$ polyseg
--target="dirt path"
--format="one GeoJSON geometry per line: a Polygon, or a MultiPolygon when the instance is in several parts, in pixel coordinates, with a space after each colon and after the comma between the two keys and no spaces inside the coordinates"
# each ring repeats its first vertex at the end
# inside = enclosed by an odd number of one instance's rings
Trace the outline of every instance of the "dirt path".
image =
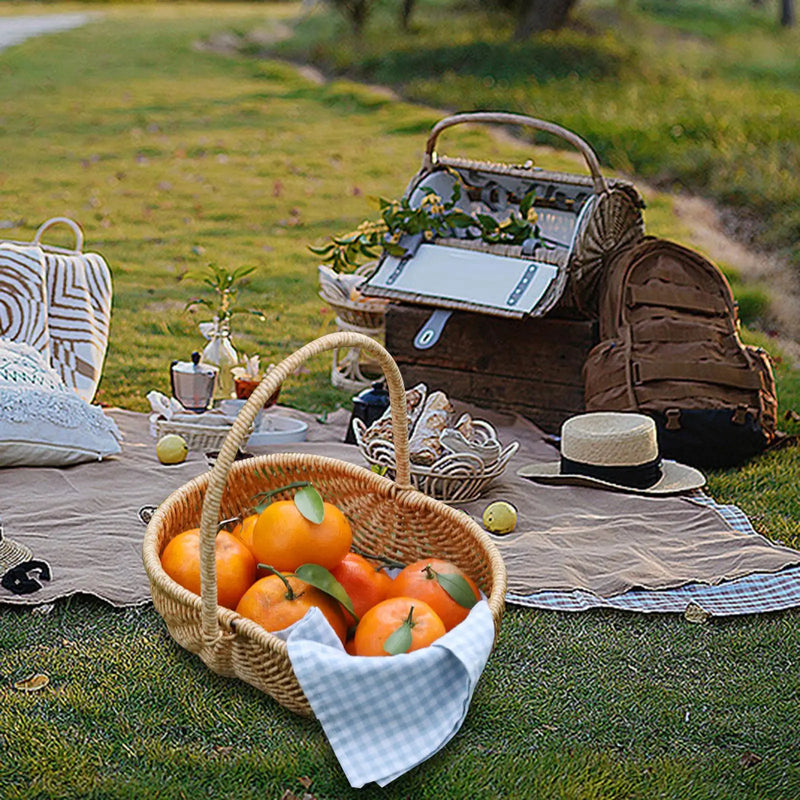
{"type": "Polygon", "coordinates": [[[20,43],[35,36],[62,31],[81,26],[87,23],[94,15],[86,13],[69,13],[67,14],[37,15],[0,16],[0,50],[20,43]]]}

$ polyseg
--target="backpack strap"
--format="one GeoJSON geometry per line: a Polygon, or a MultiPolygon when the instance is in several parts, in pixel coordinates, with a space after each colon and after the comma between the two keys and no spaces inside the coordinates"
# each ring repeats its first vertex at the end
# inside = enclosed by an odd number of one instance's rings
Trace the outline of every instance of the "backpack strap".
{"type": "MultiPolygon", "coordinates": [[[[645,330],[636,330],[635,335],[635,344],[654,343],[684,343],[705,341],[709,340],[709,333],[707,328],[689,327],[678,327],[667,322],[661,325],[653,323],[645,330]]],[[[726,335],[727,331],[721,331],[717,334],[720,339],[726,335]]]]}
{"type": "Polygon", "coordinates": [[[634,384],[639,384],[663,380],[682,380],[716,384],[750,390],[760,390],[762,386],[760,374],[751,370],[733,367],[726,365],[701,362],[663,361],[654,362],[634,361],[632,365],[632,375],[634,384]]]}
{"type": "Polygon", "coordinates": [[[630,307],[642,305],[658,306],[700,312],[715,316],[728,314],[731,310],[721,297],[716,296],[687,287],[669,286],[627,285],[626,305],[630,307]]]}

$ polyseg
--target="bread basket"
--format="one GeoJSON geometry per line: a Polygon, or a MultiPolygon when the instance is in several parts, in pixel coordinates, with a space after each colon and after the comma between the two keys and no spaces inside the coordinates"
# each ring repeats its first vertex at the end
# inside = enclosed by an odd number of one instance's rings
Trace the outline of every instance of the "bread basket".
{"type": "MultiPolygon", "coordinates": [[[[474,444],[479,446],[489,442],[497,444],[496,456],[488,461],[470,452],[446,452],[431,465],[410,463],[410,483],[420,491],[436,499],[449,504],[467,503],[475,500],[485,493],[491,483],[503,473],[509,461],[519,448],[519,442],[513,442],[503,448],[499,445],[495,428],[483,420],[473,420],[475,435],[474,444]]],[[[392,441],[379,438],[365,442],[364,435],[367,426],[359,419],[354,419],[352,423],[356,443],[365,459],[372,465],[385,469],[385,475],[394,478],[395,447],[392,441]]]]}
{"type": "MultiPolygon", "coordinates": [[[[224,441],[213,469],[176,490],[160,505],[147,526],[143,546],[143,557],[155,608],[163,618],[174,641],[199,656],[214,673],[240,679],[266,693],[288,709],[312,717],[311,708],[292,669],[285,642],[252,621],[218,605],[215,562],[215,534],[220,521],[243,513],[257,492],[284,487],[295,481],[310,481],[326,501],[334,503],[349,517],[355,546],[408,563],[433,554],[456,563],[472,577],[486,595],[497,633],[504,609],[506,573],[501,556],[487,534],[469,516],[411,488],[404,386],[398,367],[388,352],[371,338],[351,331],[328,334],[305,345],[271,370],[245,404],[224,441]],[[234,462],[235,454],[246,439],[253,420],[267,398],[309,358],[337,347],[360,347],[376,358],[384,373],[389,391],[396,456],[396,482],[360,466],[327,457],[301,453],[272,454],[234,462]],[[160,553],[176,534],[191,527],[201,527],[201,597],[189,592],[169,578],[161,566],[160,553]]],[[[293,495],[289,490],[275,496],[286,500],[293,495]]]]}

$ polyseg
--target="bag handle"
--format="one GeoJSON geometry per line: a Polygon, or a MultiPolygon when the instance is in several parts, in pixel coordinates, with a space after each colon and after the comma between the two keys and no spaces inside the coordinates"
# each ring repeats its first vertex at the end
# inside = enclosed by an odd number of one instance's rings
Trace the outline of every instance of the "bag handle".
{"type": "Polygon", "coordinates": [[[39,245],[43,234],[47,229],[57,224],[65,224],[70,227],[75,235],[76,242],[74,250],[77,252],[82,252],[84,240],[83,232],[79,225],[73,220],[67,217],[54,217],[45,221],[37,230],[33,239],[32,244],[39,245]]]}
{"type": "Polygon", "coordinates": [[[441,120],[432,128],[427,141],[425,155],[423,161],[423,170],[431,171],[438,158],[435,148],[439,134],[447,128],[463,123],[494,123],[526,126],[558,136],[573,146],[582,154],[591,174],[596,195],[606,193],[608,188],[600,169],[598,158],[590,146],[576,134],[556,124],[524,115],[504,112],[474,112],[454,115],[441,120]]]}
{"type": "Polygon", "coordinates": [[[270,370],[241,409],[223,443],[209,478],[203,502],[200,525],[201,613],[203,636],[209,643],[219,637],[215,551],[215,541],[218,528],[221,503],[229,472],[241,444],[249,437],[256,415],[279,387],[308,359],[323,352],[343,348],[360,348],[376,358],[385,376],[389,393],[396,466],[396,483],[400,490],[411,490],[406,397],[402,376],[396,363],[387,350],[372,338],[355,332],[336,332],[321,337],[305,345],[270,370]]]}

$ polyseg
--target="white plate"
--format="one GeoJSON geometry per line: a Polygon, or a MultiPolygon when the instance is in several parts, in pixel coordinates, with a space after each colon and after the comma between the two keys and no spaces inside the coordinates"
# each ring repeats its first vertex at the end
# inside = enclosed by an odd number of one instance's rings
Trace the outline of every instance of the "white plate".
{"type": "Polygon", "coordinates": [[[301,442],[306,440],[308,426],[307,422],[290,417],[277,414],[264,414],[259,425],[247,441],[247,447],[255,447],[286,443],[301,442]]]}

